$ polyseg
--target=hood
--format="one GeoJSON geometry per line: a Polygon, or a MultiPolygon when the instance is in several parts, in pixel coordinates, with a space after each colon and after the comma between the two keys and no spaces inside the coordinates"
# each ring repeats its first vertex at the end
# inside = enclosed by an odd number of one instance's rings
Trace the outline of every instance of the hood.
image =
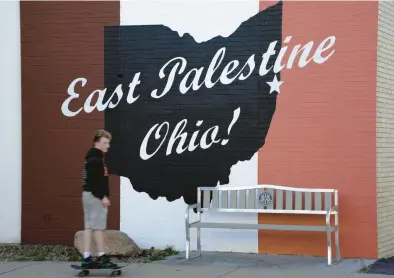
{"type": "Polygon", "coordinates": [[[89,149],[85,157],[85,159],[92,158],[92,157],[103,158],[103,153],[102,151],[98,149],[93,147],[94,148],[89,149]]]}

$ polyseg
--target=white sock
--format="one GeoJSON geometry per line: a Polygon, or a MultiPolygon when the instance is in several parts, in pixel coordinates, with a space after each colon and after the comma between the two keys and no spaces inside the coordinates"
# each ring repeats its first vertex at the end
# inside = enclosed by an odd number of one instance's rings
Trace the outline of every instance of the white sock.
{"type": "Polygon", "coordinates": [[[100,256],[104,255],[104,252],[98,252],[98,256],[100,256]]]}
{"type": "Polygon", "coordinates": [[[91,253],[89,252],[84,252],[83,257],[85,259],[89,257],[91,253]]]}

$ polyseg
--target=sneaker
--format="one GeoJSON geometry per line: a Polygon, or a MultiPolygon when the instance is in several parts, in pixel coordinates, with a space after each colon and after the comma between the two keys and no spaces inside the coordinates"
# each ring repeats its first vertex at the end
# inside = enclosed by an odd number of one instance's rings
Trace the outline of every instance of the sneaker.
{"type": "Polygon", "coordinates": [[[90,256],[82,260],[81,267],[83,269],[92,269],[97,268],[97,263],[94,261],[92,256],[90,256]]]}
{"type": "Polygon", "coordinates": [[[108,256],[104,254],[104,255],[98,257],[97,260],[99,267],[99,268],[106,269],[111,269],[118,268],[118,265],[110,261],[109,257],[108,256]]]}

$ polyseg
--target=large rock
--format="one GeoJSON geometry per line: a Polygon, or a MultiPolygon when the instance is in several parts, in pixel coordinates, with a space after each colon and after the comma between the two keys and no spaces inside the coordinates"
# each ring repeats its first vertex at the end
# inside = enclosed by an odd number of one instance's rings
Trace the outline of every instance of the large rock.
{"type": "MultiPolygon", "coordinates": [[[[116,230],[107,230],[103,233],[105,233],[105,253],[109,255],[121,255],[130,256],[136,253],[141,251],[137,244],[123,232],[116,230]]],[[[74,237],[74,245],[78,250],[81,254],[85,251],[84,248],[84,238],[83,231],[77,231],[74,237]]],[[[92,238],[91,250],[92,256],[97,256],[97,252],[95,242],[92,238]]]]}

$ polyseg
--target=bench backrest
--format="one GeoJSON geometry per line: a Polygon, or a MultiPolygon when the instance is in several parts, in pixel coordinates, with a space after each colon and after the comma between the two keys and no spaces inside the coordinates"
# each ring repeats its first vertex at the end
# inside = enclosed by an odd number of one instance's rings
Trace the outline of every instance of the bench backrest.
{"type": "Polygon", "coordinates": [[[338,191],[334,189],[321,189],[297,188],[273,185],[268,185],[267,184],[254,186],[241,186],[237,187],[231,186],[203,187],[198,188],[198,203],[200,206],[199,211],[245,212],[274,213],[294,213],[323,214],[332,207],[338,205],[338,191]]]}

